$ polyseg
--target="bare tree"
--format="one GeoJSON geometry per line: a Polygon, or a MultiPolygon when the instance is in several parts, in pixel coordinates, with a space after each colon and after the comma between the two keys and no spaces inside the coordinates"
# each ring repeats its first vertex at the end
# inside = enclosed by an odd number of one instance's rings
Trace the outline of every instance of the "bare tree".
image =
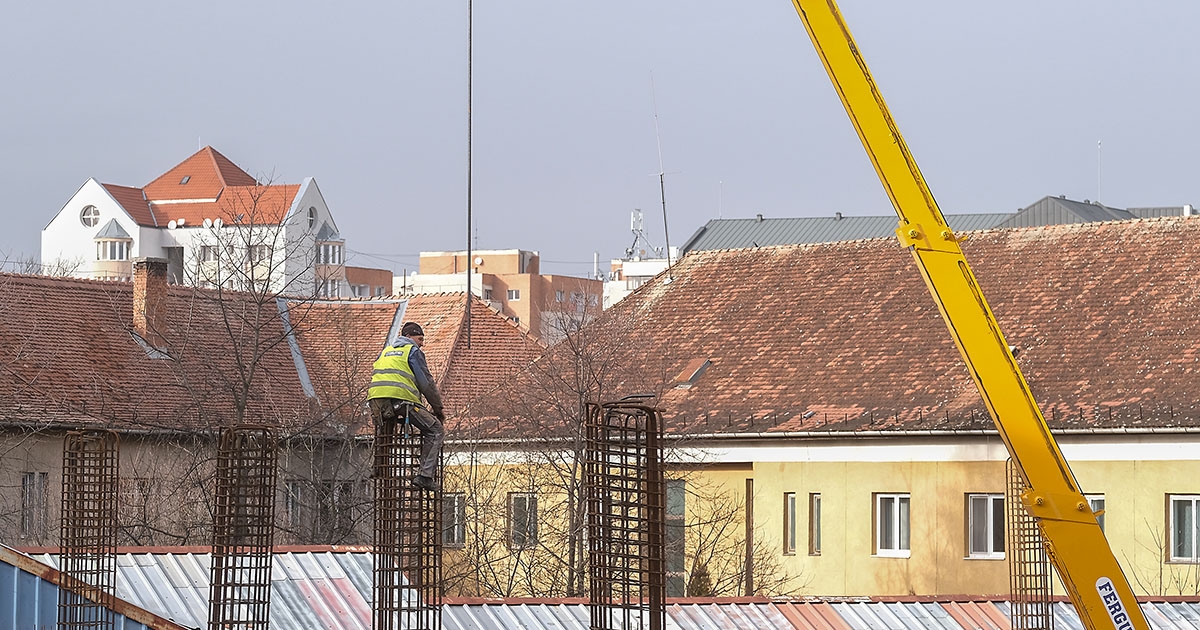
{"type": "MultiPolygon", "coordinates": [[[[586,506],[583,483],[586,405],[590,401],[609,401],[634,392],[660,396],[672,382],[667,369],[676,363],[670,348],[662,348],[657,363],[631,362],[622,332],[630,322],[619,316],[596,317],[598,306],[582,302],[582,307],[561,312],[559,317],[542,319],[555,325],[560,341],[534,362],[516,374],[504,390],[487,396],[489,404],[471,407],[472,423],[453,432],[458,444],[446,468],[446,491],[460,490],[465,507],[463,549],[448,551],[442,567],[449,593],[467,596],[586,596],[586,506]],[[535,540],[523,534],[513,512],[529,507],[527,495],[536,499],[537,518],[535,540]],[[500,453],[487,438],[528,438],[500,453]]],[[[689,480],[686,532],[689,574],[698,585],[707,571],[711,585],[703,590],[726,595],[744,580],[744,498],[702,481],[703,474],[672,475],[689,480]]],[[[759,574],[773,576],[760,584],[760,593],[786,593],[798,588],[796,579],[781,571],[777,560],[765,549],[752,560],[759,574]]]]}
{"type": "Polygon", "coordinates": [[[1167,563],[1167,559],[1170,555],[1169,538],[1165,522],[1161,528],[1153,525],[1147,518],[1144,522],[1148,537],[1148,541],[1138,543],[1145,553],[1134,557],[1124,554],[1126,566],[1130,567],[1134,584],[1142,594],[1162,596],[1173,595],[1200,595],[1200,564],[1192,563],[1167,563]],[[1152,559],[1148,565],[1136,562],[1139,557],[1152,559]]]}
{"type": "Polygon", "coordinates": [[[58,258],[49,263],[45,263],[33,256],[0,256],[0,272],[28,275],[63,276],[71,276],[76,274],[83,266],[85,262],[84,257],[58,258]]]}

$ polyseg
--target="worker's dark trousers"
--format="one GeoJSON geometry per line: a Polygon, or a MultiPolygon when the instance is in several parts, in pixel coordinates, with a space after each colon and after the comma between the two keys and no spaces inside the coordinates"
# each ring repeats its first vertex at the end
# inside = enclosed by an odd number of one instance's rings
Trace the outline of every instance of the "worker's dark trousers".
{"type": "MultiPolygon", "coordinates": [[[[426,477],[435,478],[436,469],[444,437],[444,426],[432,413],[423,408],[413,405],[408,412],[408,421],[421,432],[421,458],[419,474],[426,477]]],[[[372,415],[376,423],[377,432],[382,421],[389,421],[401,424],[405,421],[404,413],[405,405],[393,413],[389,413],[396,404],[404,401],[388,398],[370,400],[372,415]]],[[[397,434],[403,428],[397,426],[397,434]]]]}

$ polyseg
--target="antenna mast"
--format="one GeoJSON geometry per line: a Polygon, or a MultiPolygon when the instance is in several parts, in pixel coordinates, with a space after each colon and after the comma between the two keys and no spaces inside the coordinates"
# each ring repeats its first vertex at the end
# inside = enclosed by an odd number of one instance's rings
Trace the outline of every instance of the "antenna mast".
{"type": "Polygon", "coordinates": [[[472,300],[471,269],[473,263],[471,238],[472,234],[472,109],[473,97],[472,93],[473,83],[472,69],[473,63],[473,0],[468,0],[468,22],[467,97],[467,175],[466,222],[466,296],[464,318],[466,333],[467,348],[471,348],[471,304],[472,300]]]}
{"type": "Polygon", "coordinates": [[[664,224],[664,235],[666,243],[666,247],[668,282],[673,281],[673,276],[671,272],[672,264],[666,206],[665,195],[665,173],[662,154],[660,133],[653,74],[651,71],[651,85],[653,116],[655,125],[656,141],[659,165],[660,168],[658,174],[660,185],[660,195],[663,212],[664,224]]]}

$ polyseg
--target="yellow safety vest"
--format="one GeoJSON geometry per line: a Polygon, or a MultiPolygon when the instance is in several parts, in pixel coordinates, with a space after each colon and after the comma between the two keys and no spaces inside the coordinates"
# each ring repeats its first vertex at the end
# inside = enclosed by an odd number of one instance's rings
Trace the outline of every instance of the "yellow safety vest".
{"type": "Polygon", "coordinates": [[[368,399],[389,398],[419,403],[421,395],[407,359],[416,345],[408,344],[400,347],[389,346],[384,349],[374,364],[373,376],[369,388],[368,399]]]}

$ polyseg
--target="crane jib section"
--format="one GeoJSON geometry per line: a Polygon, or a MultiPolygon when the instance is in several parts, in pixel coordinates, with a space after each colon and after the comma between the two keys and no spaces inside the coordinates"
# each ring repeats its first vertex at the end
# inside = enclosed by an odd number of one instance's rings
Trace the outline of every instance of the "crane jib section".
{"type": "Polygon", "coordinates": [[[1051,559],[1086,628],[1149,629],[1136,599],[1091,509],[1047,425],[960,247],[960,240],[948,226],[897,127],[833,0],[792,0],[899,218],[897,237],[909,249],[1012,458],[1029,488],[1021,498],[1028,512],[1038,520],[1051,559]]]}

